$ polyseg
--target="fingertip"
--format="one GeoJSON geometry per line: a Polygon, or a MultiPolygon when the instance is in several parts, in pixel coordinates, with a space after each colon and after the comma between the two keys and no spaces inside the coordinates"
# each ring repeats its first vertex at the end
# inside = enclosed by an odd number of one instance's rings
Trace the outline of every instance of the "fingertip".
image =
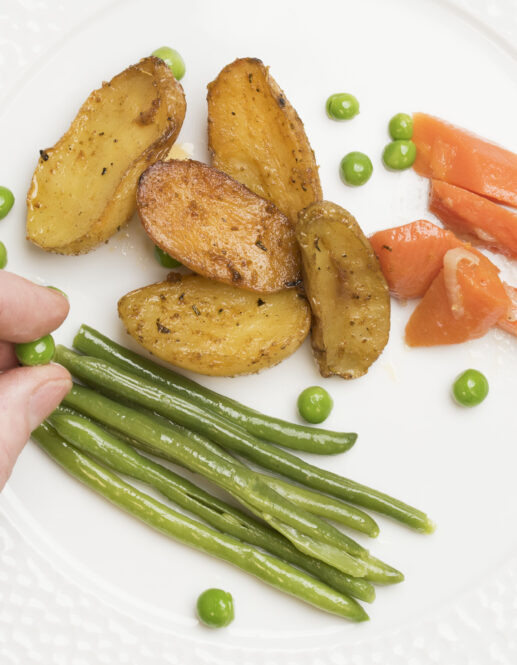
{"type": "Polygon", "coordinates": [[[70,373],[66,368],[61,365],[57,363],[52,362],[47,365],[39,366],[48,370],[49,380],[57,380],[61,379],[64,380],[68,380],[70,384],[70,389],[72,384],[72,379],[70,373]]]}
{"type": "Polygon", "coordinates": [[[46,287],[41,287],[46,290],[46,301],[50,295],[50,302],[48,303],[51,308],[53,322],[51,323],[55,326],[51,329],[54,330],[66,319],[70,309],[70,303],[68,297],[63,293],[55,289],[46,287]]]}
{"type": "Polygon", "coordinates": [[[72,385],[71,376],[65,368],[57,364],[50,364],[41,366],[12,368],[0,374],[0,490],[6,481],[17,457],[33,430],[54,410],[69,391],[72,385]]]}
{"type": "Polygon", "coordinates": [[[45,367],[46,372],[41,372],[40,383],[31,395],[28,406],[28,414],[30,429],[32,431],[55,409],[70,390],[72,386],[72,381],[70,375],[66,369],[56,364],[51,364],[45,367]]]}
{"type": "Polygon", "coordinates": [[[38,285],[12,273],[0,271],[0,338],[6,342],[21,343],[33,341],[53,331],[60,326],[68,314],[70,307],[69,299],[57,290],[38,285]]]}

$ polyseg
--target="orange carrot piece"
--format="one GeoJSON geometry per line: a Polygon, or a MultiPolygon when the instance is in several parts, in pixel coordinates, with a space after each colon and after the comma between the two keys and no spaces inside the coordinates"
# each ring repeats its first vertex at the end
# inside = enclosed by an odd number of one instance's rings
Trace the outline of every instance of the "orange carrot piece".
{"type": "Polygon", "coordinates": [[[433,280],[438,274],[443,265],[443,257],[448,250],[465,245],[454,234],[426,220],[420,220],[405,225],[380,231],[371,236],[369,240],[379,260],[382,270],[392,294],[399,298],[408,299],[423,296],[433,280]]]}
{"type": "Polygon", "coordinates": [[[510,301],[510,306],[505,314],[497,323],[498,327],[515,336],[517,336],[517,288],[511,286],[504,282],[502,282],[510,301]]]}
{"type": "MultiPolygon", "coordinates": [[[[441,270],[412,314],[406,327],[406,341],[409,346],[430,346],[459,343],[482,336],[502,318],[506,316],[509,306],[509,298],[501,281],[498,276],[497,268],[484,256],[466,252],[472,257],[477,258],[477,264],[466,260],[458,260],[455,268],[456,296],[452,291],[445,275],[446,267],[441,270]]],[[[446,254],[444,261],[445,266],[448,258],[446,254]]]]}
{"type": "Polygon", "coordinates": [[[478,195],[445,182],[432,179],[431,184],[429,202],[430,209],[448,228],[457,233],[472,236],[476,243],[495,251],[517,259],[517,215],[506,208],[478,195]]]}
{"type": "Polygon", "coordinates": [[[418,173],[427,177],[438,179],[517,208],[517,155],[471,133],[437,118],[421,113],[414,113],[413,118],[413,140],[417,148],[417,157],[414,163],[414,168],[418,173]]]}

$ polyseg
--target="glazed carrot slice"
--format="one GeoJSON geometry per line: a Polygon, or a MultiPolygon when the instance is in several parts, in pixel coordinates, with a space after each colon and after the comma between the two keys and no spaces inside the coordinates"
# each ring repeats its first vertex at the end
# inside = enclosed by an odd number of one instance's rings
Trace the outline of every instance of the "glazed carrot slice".
{"type": "Polygon", "coordinates": [[[419,220],[405,225],[380,231],[371,236],[369,240],[379,260],[382,270],[392,294],[399,298],[409,299],[423,296],[433,280],[438,274],[443,265],[443,259],[446,252],[456,247],[466,246],[454,234],[426,220],[419,220]]]}
{"type": "Polygon", "coordinates": [[[414,125],[412,138],[417,148],[417,157],[414,163],[414,168],[418,173],[427,177],[438,179],[517,208],[517,155],[475,135],[435,117],[416,112],[413,116],[414,125]]]}
{"type": "Polygon", "coordinates": [[[430,346],[459,343],[482,336],[502,318],[507,314],[509,306],[509,298],[499,277],[497,269],[486,257],[463,248],[456,248],[447,252],[444,258],[444,267],[435,279],[414,311],[406,327],[406,341],[409,346],[430,346]]]}
{"type": "Polygon", "coordinates": [[[447,183],[432,179],[431,184],[429,202],[430,210],[449,228],[458,233],[471,235],[476,243],[511,257],[517,257],[517,215],[506,208],[474,193],[447,183]]]}

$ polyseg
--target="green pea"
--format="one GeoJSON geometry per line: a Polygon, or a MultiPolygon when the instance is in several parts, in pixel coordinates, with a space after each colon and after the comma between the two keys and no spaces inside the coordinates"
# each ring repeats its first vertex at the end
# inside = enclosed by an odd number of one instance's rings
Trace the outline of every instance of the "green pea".
{"type": "Polygon", "coordinates": [[[3,242],[0,241],[0,269],[4,269],[6,266],[8,257],[7,250],[3,242]]]}
{"type": "Polygon", "coordinates": [[[398,113],[392,117],[389,123],[389,132],[392,139],[397,140],[405,139],[408,140],[412,138],[413,130],[413,120],[410,115],[403,113],[398,113]]]}
{"type": "Polygon", "coordinates": [[[163,60],[172,72],[175,77],[178,81],[182,79],[186,71],[186,67],[183,59],[180,54],[176,50],[166,46],[154,50],[152,55],[163,60]]]}
{"type": "Polygon", "coordinates": [[[48,285],[47,288],[56,291],[67,298],[68,300],[68,297],[66,293],[59,288],[54,286],[48,285]]]}
{"type": "Polygon", "coordinates": [[[177,268],[181,266],[181,263],[162,250],[156,245],[154,250],[156,259],[163,267],[171,269],[172,268],[177,268]]]}
{"type": "Polygon", "coordinates": [[[53,358],[55,350],[55,344],[52,336],[49,334],[41,338],[27,343],[20,343],[15,345],[15,352],[18,359],[21,364],[27,366],[41,365],[48,364],[53,358]]]}
{"type": "Polygon", "coordinates": [[[234,612],[233,599],[231,594],[220,589],[212,588],[203,592],[199,597],[197,601],[197,613],[201,622],[210,627],[217,628],[224,627],[230,624],[234,618],[234,612]]]}
{"type": "Polygon", "coordinates": [[[473,369],[468,369],[457,377],[453,385],[453,396],[455,400],[460,406],[471,407],[479,405],[487,397],[489,390],[488,382],[485,376],[477,370],[473,369]]]}
{"type": "Polygon", "coordinates": [[[415,160],[417,152],[416,149],[416,145],[410,140],[396,140],[391,142],[385,147],[382,158],[384,163],[389,169],[400,170],[406,169],[412,166],[415,160]]]}
{"type": "Polygon", "coordinates": [[[3,219],[9,212],[13,206],[15,199],[13,194],[7,187],[0,186],[0,219],[3,219]]]}
{"type": "Polygon", "coordinates": [[[373,171],[373,166],[370,159],[366,154],[359,152],[350,152],[341,160],[340,167],[340,173],[343,180],[347,185],[358,186],[365,184],[371,176],[373,171]]]}
{"type": "Polygon", "coordinates": [[[313,386],[307,388],[300,393],[297,404],[299,412],[303,419],[310,423],[317,424],[323,422],[329,415],[333,407],[333,400],[324,388],[317,386],[313,386]]]}
{"type": "Polygon", "coordinates": [[[359,113],[359,103],[356,97],[348,93],[337,93],[328,97],[326,104],[326,111],[329,118],[336,120],[346,120],[351,119],[359,113]]]}

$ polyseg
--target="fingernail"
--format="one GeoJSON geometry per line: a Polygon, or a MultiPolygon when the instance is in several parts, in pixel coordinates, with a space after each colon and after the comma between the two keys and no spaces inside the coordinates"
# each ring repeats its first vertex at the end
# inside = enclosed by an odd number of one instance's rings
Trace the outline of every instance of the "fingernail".
{"type": "Polygon", "coordinates": [[[31,431],[35,429],[58,405],[71,388],[71,381],[68,379],[57,379],[46,382],[39,386],[31,396],[29,400],[28,411],[28,418],[31,431]]]}

